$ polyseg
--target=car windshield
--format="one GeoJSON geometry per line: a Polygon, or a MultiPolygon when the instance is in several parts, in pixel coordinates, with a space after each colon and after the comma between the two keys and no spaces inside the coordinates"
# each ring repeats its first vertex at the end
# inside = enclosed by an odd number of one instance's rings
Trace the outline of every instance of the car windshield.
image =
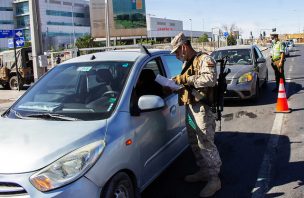
{"type": "Polygon", "coordinates": [[[23,98],[14,105],[8,115],[9,117],[29,119],[37,118],[42,119],[80,120],[94,120],[105,119],[109,117],[115,108],[119,99],[130,70],[134,62],[123,61],[119,62],[115,61],[116,62],[102,62],[80,63],[71,63],[58,66],[53,69],[25,94],[23,98]]]}
{"type": "Polygon", "coordinates": [[[210,55],[216,60],[217,60],[221,59],[226,56],[228,56],[227,65],[252,65],[252,54],[250,49],[230,49],[228,50],[221,50],[215,51],[210,55]]]}

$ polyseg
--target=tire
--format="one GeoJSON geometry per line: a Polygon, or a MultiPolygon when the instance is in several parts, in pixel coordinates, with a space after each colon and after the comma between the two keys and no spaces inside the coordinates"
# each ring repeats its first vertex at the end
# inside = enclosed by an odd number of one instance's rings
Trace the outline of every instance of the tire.
{"type": "MultiPolygon", "coordinates": [[[[9,79],[9,83],[8,84],[10,89],[13,90],[18,90],[18,83],[17,85],[18,81],[17,76],[13,76],[9,79]]],[[[20,89],[24,86],[23,85],[20,81],[19,83],[19,87],[20,89]]]]}
{"type": "Polygon", "coordinates": [[[127,174],[123,172],[119,172],[111,178],[109,182],[106,185],[101,196],[101,198],[133,198],[135,197],[135,193],[133,184],[130,178],[127,174]]]}

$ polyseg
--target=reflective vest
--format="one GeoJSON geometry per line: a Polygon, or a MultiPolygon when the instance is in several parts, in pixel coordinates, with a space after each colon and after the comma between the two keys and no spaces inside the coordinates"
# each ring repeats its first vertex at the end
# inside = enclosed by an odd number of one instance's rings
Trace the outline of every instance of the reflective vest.
{"type": "Polygon", "coordinates": [[[272,54],[271,52],[272,58],[272,60],[275,61],[279,60],[281,57],[281,53],[285,53],[285,48],[283,44],[281,43],[283,42],[277,41],[274,45],[273,43],[272,50],[272,54]]]}

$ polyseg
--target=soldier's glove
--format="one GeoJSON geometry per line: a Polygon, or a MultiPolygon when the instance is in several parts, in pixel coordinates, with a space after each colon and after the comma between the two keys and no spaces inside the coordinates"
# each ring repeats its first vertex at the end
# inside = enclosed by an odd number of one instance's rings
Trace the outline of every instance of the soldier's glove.
{"type": "Polygon", "coordinates": [[[189,75],[186,73],[182,74],[184,75],[178,75],[171,80],[175,81],[176,84],[183,85],[187,84],[187,82],[189,75]]]}

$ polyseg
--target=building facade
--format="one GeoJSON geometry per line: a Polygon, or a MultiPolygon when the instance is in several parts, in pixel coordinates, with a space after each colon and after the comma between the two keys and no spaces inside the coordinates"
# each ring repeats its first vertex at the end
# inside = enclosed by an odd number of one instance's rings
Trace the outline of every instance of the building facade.
{"type": "MultiPolygon", "coordinates": [[[[148,15],[146,17],[147,30],[147,34],[143,36],[129,36],[129,34],[124,35],[126,36],[116,37],[112,35],[111,36],[111,40],[113,40],[115,45],[116,40],[117,41],[132,41],[132,43],[128,42],[128,44],[135,44],[141,41],[142,40],[153,40],[157,42],[163,43],[167,43],[171,41],[178,33],[183,32],[190,41],[191,37],[194,39],[201,37],[203,34],[207,34],[209,39],[212,40],[212,32],[198,31],[184,30],[183,25],[183,21],[163,18],[152,17],[148,15]]],[[[96,40],[94,41],[103,41],[106,39],[103,37],[98,37],[94,39],[96,40]]],[[[101,29],[105,29],[105,27],[97,27],[101,29]]],[[[94,17],[91,17],[91,20],[95,20],[94,17]]]]}
{"type": "MultiPolygon", "coordinates": [[[[10,30],[14,28],[14,11],[12,1],[2,0],[0,2],[0,29],[3,30],[10,30]]],[[[8,44],[8,39],[6,38],[0,38],[0,51],[1,51],[7,48],[8,44]]]]}
{"type": "MultiPolygon", "coordinates": [[[[89,2],[85,0],[40,0],[36,2],[39,11],[37,14],[38,16],[35,25],[40,24],[39,30],[40,29],[44,51],[52,49],[65,48],[70,46],[74,46],[75,39],[86,34],[90,34],[89,2]]],[[[29,4],[29,0],[5,0],[0,2],[0,21],[9,21],[13,23],[5,26],[9,29],[23,29],[25,34],[25,40],[30,40],[30,25],[29,4]],[[1,12],[7,12],[7,15],[2,14],[1,12]]],[[[3,40],[0,47],[1,48],[6,48],[7,46],[3,40]]],[[[3,29],[2,24],[0,29],[3,29]]]]}

